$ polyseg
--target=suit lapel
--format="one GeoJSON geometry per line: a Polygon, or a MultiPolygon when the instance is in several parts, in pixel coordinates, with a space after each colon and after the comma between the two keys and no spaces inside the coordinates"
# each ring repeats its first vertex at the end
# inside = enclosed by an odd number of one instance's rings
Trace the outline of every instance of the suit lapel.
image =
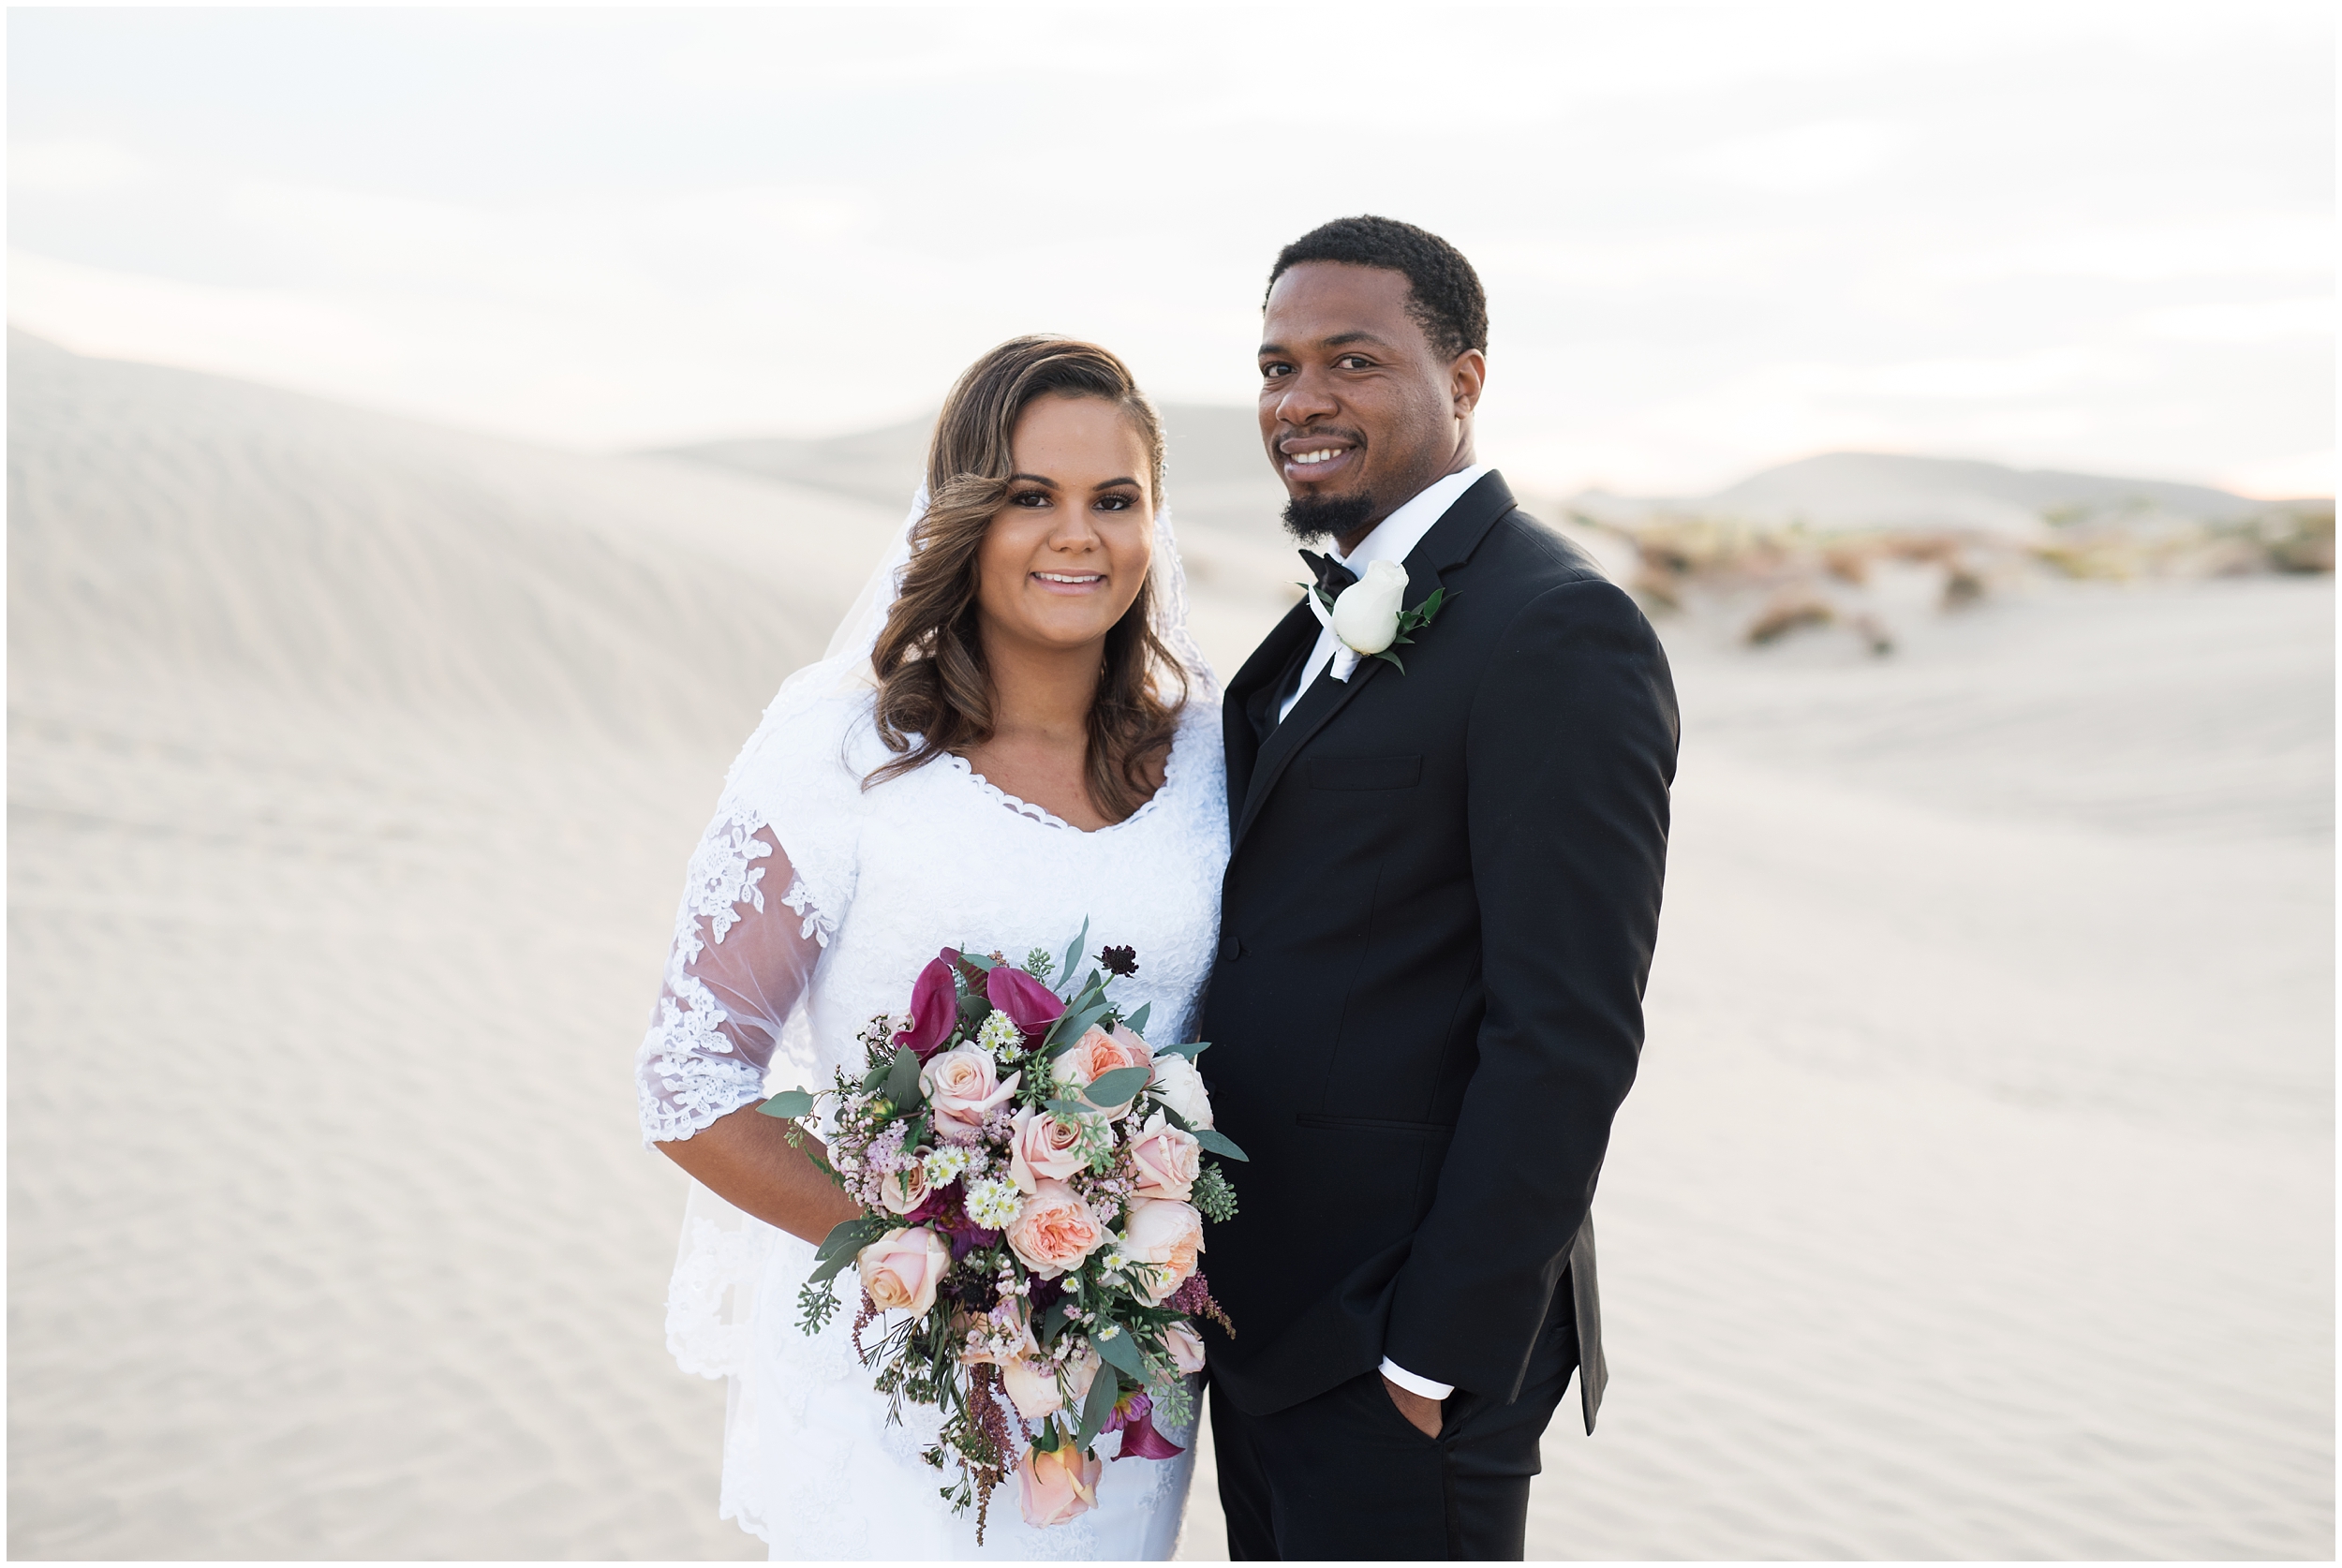
{"type": "MultiPolygon", "coordinates": [[[[1229,683],[1223,694],[1223,741],[1232,832],[1240,816],[1264,743],[1254,727],[1252,709],[1264,688],[1274,688],[1284,672],[1313,644],[1319,627],[1306,604],[1297,603],[1249,658],[1229,683]]],[[[1276,700],[1271,688],[1267,700],[1276,700]]]]}
{"type": "MultiPolygon", "coordinates": [[[[1292,760],[1386,666],[1379,658],[1362,658],[1346,684],[1322,674],[1266,740],[1255,746],[1244,699],[1264,680],[1271,679],[1288,666],[1299,638],[1312,644],[1319,626],[1305,603],[1296,607],[1248,660],[1228,689],[1223,729],[1227,740],[1233,854],[1292,760]]],[[[1408,604],[1419,603],[1452,568],[1466,562],[1496,520],[1514,509],[1515,500],[1500,473],[1491,470],[1457,499],[1407,556],[1408,604]]]]}

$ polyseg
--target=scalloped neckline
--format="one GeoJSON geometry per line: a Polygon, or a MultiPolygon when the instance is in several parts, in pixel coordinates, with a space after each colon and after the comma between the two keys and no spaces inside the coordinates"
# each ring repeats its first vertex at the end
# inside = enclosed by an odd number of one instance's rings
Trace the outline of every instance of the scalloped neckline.
{"type": "Polygon", "coordinates": [[[1187,720],[1183,715],[1164,762],[1164,778],[1152,796],[1126,818],[1093,830],[1081,829],[1038,805],[1010,794],[975,771],[968,759],[948,751],[941,756],[955,770],[1014,814],[1045,826],[1055,828],[1089,839],[1128,828],[1145,819],[1173,791],[1178,775],[1187,720]]]}

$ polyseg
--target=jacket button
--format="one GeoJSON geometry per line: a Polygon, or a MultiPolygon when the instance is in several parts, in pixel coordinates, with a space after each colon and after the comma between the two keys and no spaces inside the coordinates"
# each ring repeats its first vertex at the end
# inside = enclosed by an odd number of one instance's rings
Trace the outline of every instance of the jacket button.
{"type": "Polygon", "coordinates": [[[1233,962],[1240,956],[1243,951],[1242,945],[1234,933],[1223,932],[1221,939],[1219,956],[1223,962],[1233,962]]]}

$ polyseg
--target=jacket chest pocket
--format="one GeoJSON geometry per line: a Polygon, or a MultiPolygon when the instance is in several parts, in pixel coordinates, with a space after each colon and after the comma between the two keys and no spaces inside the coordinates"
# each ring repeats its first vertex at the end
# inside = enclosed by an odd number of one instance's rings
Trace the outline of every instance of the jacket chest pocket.
{"type": "Polygon", "coordinates": [[[1420,782],[1423,760],[1420,754],[1370,757],[1312,757],[1306,760],[1306,775],[1311,789],[1355,791],[1411,790],[1420,782]]]}

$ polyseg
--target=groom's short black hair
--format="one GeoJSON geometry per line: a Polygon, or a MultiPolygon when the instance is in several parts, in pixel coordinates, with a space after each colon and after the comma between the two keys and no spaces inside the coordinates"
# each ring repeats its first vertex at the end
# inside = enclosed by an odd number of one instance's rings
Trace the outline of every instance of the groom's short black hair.
{"type": "Polygon", "coordinates": [[[1481,283],[1468,259],[1449,243],[1412,224],[1375,215],[1356,215],[1329,221],[1285,246],[1278,256],[1268,281],[1269,289],[1287,270],[1299,263],[1326,261],[1401,272],[1410,281],[1409,315],[1422,326],[1435,351],[1451,360],[1469,348],[1486,352],[1488,337],[1486,301],[1481,283]]]}

